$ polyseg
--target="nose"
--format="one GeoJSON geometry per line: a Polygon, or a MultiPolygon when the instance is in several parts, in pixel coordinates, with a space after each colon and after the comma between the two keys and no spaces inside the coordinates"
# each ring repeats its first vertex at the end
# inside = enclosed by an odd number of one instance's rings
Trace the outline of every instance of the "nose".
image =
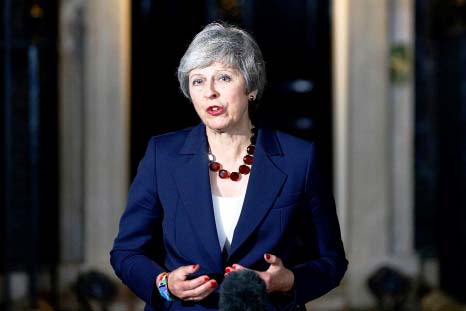
{"type": "Polygon", "coordinates": [[[213,99],[218,98],[219,94],[215,87],[215,81],[212,79],[206,86],[204,94],[205,97],[209,99],[213,99]]]}

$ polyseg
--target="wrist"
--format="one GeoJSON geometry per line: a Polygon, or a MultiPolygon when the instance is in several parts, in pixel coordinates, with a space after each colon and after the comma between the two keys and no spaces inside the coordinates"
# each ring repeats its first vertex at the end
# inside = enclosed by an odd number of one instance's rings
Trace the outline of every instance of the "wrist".
{"type": "Polygon", "coordinates": [[[168,301],[172,301],[176,299],[176,297],[171,294],[168,287],[168,277],[169,273],[165,272],[163,272],[157,276],[156,282],[157,288],[161,297],[168,301]]]}

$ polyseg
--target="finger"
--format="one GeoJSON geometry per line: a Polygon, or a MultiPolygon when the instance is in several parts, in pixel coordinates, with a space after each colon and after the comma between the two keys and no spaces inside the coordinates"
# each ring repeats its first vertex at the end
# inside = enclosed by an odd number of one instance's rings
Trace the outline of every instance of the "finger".
{"type": "Polygon", "coordinates": [[[196,265],[181,266],[174,270],[168,274],[167,285],[170,292],[174,295],[180,298],[183,292],[187,286],[185,281],[188,275],[195,272],[199,269],[199,265],[195,264],[196,265]]]}
{"type": "Polygon", "coordinates": [[[238,271],[247,269],[249,269],[239,264],[233,264],[232,267],[234,271],[238,271]]]}
{"type": "Polygon", "coordinates": [[[182,286],[182,289],[186,291],[189,290],[195,289],[209,281],[210,281],[210,279],[207,275],[203,275],[191,280],[185,281],[182,286]]]}
{"type": "Polygon", "coordinates": [[[263,255],[266,262],[270,263],[272,265],[279,265],[279,266],[283,265],[281,259],[278,257],[274,255],[267,253],[263,255]]]}
{"type": "Polygon", "coordinates": [[[225,269],[224,277],[226,277],[231,273],[233,272],[248,269],[238,264],[233,264],[230,268],[230,266],[227,266],[225,269]]]}
{"type": "Polygon", "coordinates": [[[228,266],[225,268],[224,275],[224,277],[227,277],[229,273],[230,273],[235,270],[234,269],[231,265],[231,267],[229,266],[228,266]]]}
{"type": "Polygon", "coordinates": [[[169,274],[174,276],[172,277],[175,278],[178,280],[186,280],[187,276],[195,272],[199,269],[199,265],[197,264],[194,265],[182,266],[176,269],[169,274]]]}
{"type": "Polygon", "coordinates": [[[218,283],[214,280],[209,280],[209,281],[193,289],[183,292],[183,297],[179,297],[185,300],[191,300],[198,301],[203,299],[209,295],[211,293],[218,287],[218,283]]]}
{"type": "Polygon", "coordinates": [[[215,291],[218,286],[218,283],[214,280],[212,280],[208,282],[210,286],[206,286],[206,290],[199,296],[200,300],[204,299],[205,298],[213,292],[215,291]]]}
{"type": "Polygon", "coordinates": [[[225,274],[229,274],[228,273],[236,271],[238,268],[241,269],[245,269],[245,268],[237,264],[233,264],[232,266],[227,266],[225,269],[225,274]]]}

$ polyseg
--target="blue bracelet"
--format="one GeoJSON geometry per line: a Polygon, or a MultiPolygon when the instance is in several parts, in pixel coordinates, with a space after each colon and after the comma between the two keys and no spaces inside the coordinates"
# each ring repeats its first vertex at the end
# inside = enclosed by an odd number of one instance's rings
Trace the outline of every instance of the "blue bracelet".
{"type": "Polygon", "coordinates": [[[168,273],[164,272],[166,273],[163,273],[157,286],[160,294],[165,300],[170,301],[174,301],[175,299],[175,297],[169,293],[167,282],[168,277],[168,273]]]}

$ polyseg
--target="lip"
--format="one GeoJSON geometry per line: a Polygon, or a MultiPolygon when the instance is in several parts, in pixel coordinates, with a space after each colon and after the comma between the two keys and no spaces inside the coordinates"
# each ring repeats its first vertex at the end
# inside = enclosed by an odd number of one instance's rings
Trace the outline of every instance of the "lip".
{"type": "Polygon", "coordinates": [[[212,116],[217,116],[221,114],[225,111],[225,108],[223,106],[215,105],[211,105],[213,106],[209,106],[206,110],[207,113],[212,116]]]}

